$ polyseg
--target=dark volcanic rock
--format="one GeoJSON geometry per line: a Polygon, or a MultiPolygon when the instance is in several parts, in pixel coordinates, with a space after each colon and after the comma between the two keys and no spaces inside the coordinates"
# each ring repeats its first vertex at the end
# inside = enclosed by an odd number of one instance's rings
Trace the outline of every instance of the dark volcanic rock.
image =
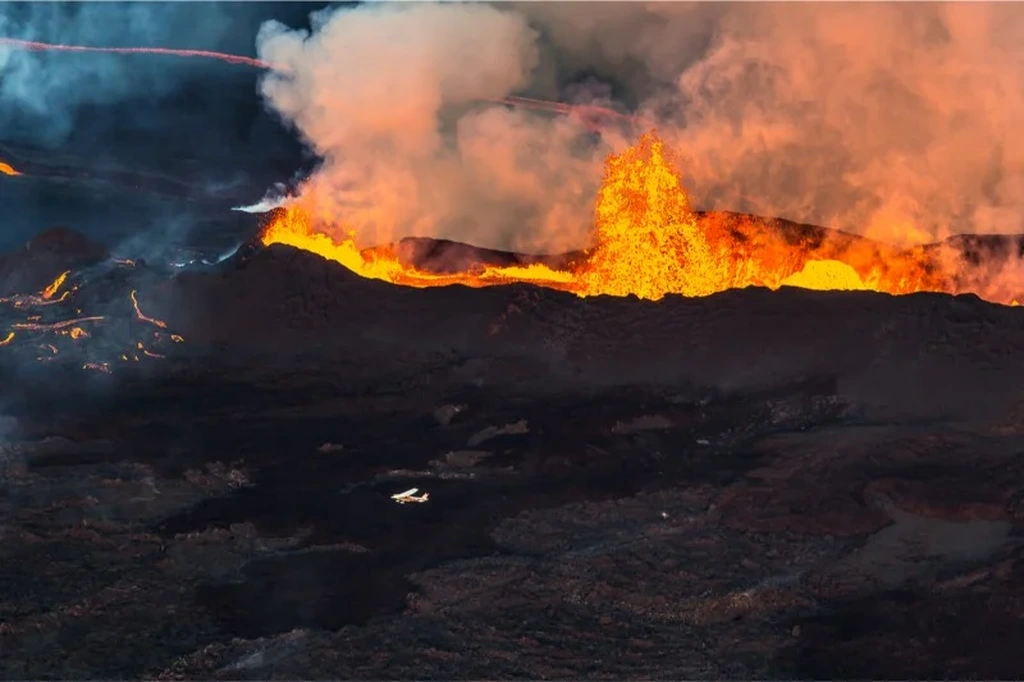
{"type": "Polygon", "coordinates": [[[40,291],[64,271],[93,264],[109,257],[109,252],[106,247],[73,230],[62,227],[56,227],[39,234],[29,241],[23,249],[0,256],[0,297],[18,293],[31,293],[40,291]]]}
{"type": "MultiPolygon", "coordinates": [[[[658,302],[608,297],[582,299],[570,294],[521,285],[476,290],[460,286],[416,290],[364,279],[315,255],[275,245],[252,255],[235,269],[215,274],[185,273],[144,294],[144,303],[198,342],[221,344],[245,353],[304,354],[318,349],[332,356],[363,357],[366,352],[421,356],[454,353],[461,357],[498,357],[530,366],[536,390],[558,390],[565,384],[599,386],[640,384],[705,386],[728,391],[758,390],[812,377],[829,377],[838,382],[838,395],[861,408],[908,416],[966,416],[1004,408],[1015,399],[1024,371],[1024,311],[986,303],[976,297],[921,294],[899,297],[867,292],[733,290],[698,300],[670,296],[658,302]],[[752,329],[757,329],[758,345],[746,345],[752,329]]],[[[482,366],[476,377],[487,380],[482,366]]]]}
{"type": "Polygon", "coordinates": [[[315,256],[281,247],[247,248],[216,266],[167,272],[123,264],[83,278],[70,310],[48,305],[40,316],[58,321],[79,308],[108,315],[79,340],[19,329],[4,362],[28,357],[26,372],[4,376],[0,446],[0,676],[7,678],[311,679],[328,678],[816,678],[1009,676],[1020,668],[1024,499],[1024,311],[961,296],[744,290],[698,299],[582,298],[527,286],[414,290],[363,279],[315,256]],[[36,352],[51,341],[92,348],[105,334],[125,358],[97,385],[81,381],[81,362],[35,364],[36,352]],[[427,496],[403,504],[392,497],[413,487],[427,496]]]}
{"type": "Polygon", "coordinates": [[[405,238],[393,247],[401,263],[429,272],[446,274],[470,271],[485,266],[494,266],[505,267],[540,263],[556,269],[564,268],[582,256],[580,252],[552,255],[529,255],[476,247],[467,244],[440,239],[420,238],[405,238]]]}

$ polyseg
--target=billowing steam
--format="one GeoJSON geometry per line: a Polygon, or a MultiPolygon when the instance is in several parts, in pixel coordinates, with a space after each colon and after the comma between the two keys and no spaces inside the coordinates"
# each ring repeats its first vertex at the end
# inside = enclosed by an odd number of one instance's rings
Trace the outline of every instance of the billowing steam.
{"type": "Polygon", "coordinates": [[[574,120],[509,109],[489,103],[529,86],[540,59],[539,36],[523,15],[482,4],[407,4],[327,11],[312,17],[313,35],[272,22],[265,24],[258,37],[259,58],[282,66],[263,81],[262,90],[269,103],[305,137],[324,163],[302,188],[303,197],[327,217],[344,216],[345,228],[354,230],[364,243],[376,243],[408,235],[445,235],[485,246],[536,247],[538,236],[562,235],[565,243],[585,237],[606,148],[579,142],[586,129],[574,120]]]}
{"type": "Polygon", "coordinates": [[[367,244],[409,234],[452,237],[484,245],[552,250],[585,243],[602,156],[623,141],[609,135],[597,143],[573,120],[479,104],[512,93],[565,98],[586,74],[610,86],[617,100],[638,111],[683,153],[696,207],[739,210],[838,227],[897,242],[929,240],[957,232],[1024,232],[1024,133],[1016,123],[1024,114],[1024,8],[1010,4],[710,4],[523,3],[512,5],[370,5],[324,12],[314,17],[312,34],[265,24],[258,38],[259,57],[289,67],[263,80],[262,91],[270,105],[296,127],[325,162],[301,189],[303,198],[356,231],[367,244]]]}

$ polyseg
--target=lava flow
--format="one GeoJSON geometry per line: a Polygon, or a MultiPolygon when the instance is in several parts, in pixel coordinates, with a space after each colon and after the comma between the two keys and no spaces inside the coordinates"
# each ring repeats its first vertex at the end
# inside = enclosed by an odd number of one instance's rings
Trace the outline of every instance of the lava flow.
{"type": "MultiPolygon", "coordinates": [[[[352,233],[337,240],[337,225],[317,224],[301,197],[272,219],[260,235],[263,245],[279,243],[310,251],[339,263],[361,276],[407,286],[424,287],[458,284],[475,287],[522,281],[587,296],[604,294],[657,300],[668,294],[703,296],[732,288],[792,286],[820,290],[870,290],[898,294],[926,291],[960,293],[959,266],[941,249],[922,247],[899,249],[841,233],[831,238],[782,237],[766,222],[726,213],[698,214],[691,209],[675,157],[654,132],[643,135],[633,147],[608,158],[596,205],[592,246],[563,270],[540,264],[506,267],[484,266],[451,275],[428,272],[401,261],[392,247],[359,248],[352,233]]],[[[988,299],[1008,304],[1010,296],[989,294],[988,299]]]]}
{"type": "MultiPolygon", "coordinates": [[[[163,350],[185,341],[180,335],[168,332],[167,322],[145,314],[140,307],[137,292],[133,289],[122,299],[117,295],[104,305],[104,314],[88,314],[79,307],[83,302],[76,301],[80,283],[69,284],[73,273],[69,270],[62,272],[37,294],[16,294],[0,298],[0,323],[7,327],[6,336],[0,335],[0,347],[4,348],[2,360],[25,356],[25,352],[32,354],[38,362],[51,363],[60,358],[66,362],[78,364],[84,369],[110,373],[112,359],[139,364],[145,357],[161,360],[169,356],[163,350]],[[134,319],[146,325],[128,321],[134,319]]],[[[90,286],[103,286],[103,273],[94,269],[87,277],[94,279],[90,286]]],[[[107,273],[122,267],[124,262],[112,258],[106,261],[107,273]]]]}
{"type": "Polygon", "coordinates": [[[0,160],[0,174],[11,176],[18,176],[23,175],[16,170],[9,164],[0,160]]]}
{"type": "MultiPolygon", "coordinates": [[[[218,60],[225,63],[253,67],[261,70],[287,72],[287,66],[259,59],[235,54],[204,50],[151,47],[107,47],[50,43],[6,37],[0,37],[0,46],[24,51],[114,54],[121,55],[154,55],[218,60]]],[[[591,130],[599,131],[607,121],[634,121],[633,117],[599,105],[576,105],[519,96],[509,96],[489,102],[515,107],[545,111],[575,117],[591,130]]],[[[0,173],[11,175],[21,175],[8,165],[0,161],[0,173]]]]}
{"type": "Polygon", "coordinates": [[[98,47],[49,43],[4,37],[0,37],[0,47],[5,47],[31,51],[84,52],[116,54],[143,54],[214,59],[227,63],[244,65],[264,69],[271,69],[273,65],[265,61],[244,56],[205,50],[178,49],[151,47],[98,47]]]}

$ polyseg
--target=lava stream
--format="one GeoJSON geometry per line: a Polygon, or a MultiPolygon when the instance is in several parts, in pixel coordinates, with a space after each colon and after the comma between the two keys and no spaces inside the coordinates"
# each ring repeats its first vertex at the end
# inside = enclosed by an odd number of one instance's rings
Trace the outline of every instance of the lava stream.
{"type": "MultiPolygon", "coordinates": [[[[362,276],[416,288],[459,284],[476,287],[513,282],[527,282],[584,296],[617,295],[657,300],[668,294],[702,296],[733,288],[760,286],[775,289],[786,286],[823,290],[870,290],[898,294],[926,291],[961,293],[958,265],[943,260],[938,252],[919,247],[900,249],[849,236],[839,239],[780,239],[767,224],[722,213],[699,215],[691,210],[675,157],[652,131],[625,152],[609,156],[596,204],[592,245],[580,260],[560,270],[541,264],[506,267],[482,266],[474,270],[453,274],[436,274],[402,263],[392,247],[359,248],[353,235],[345,231],[342,218],[338,224],[322,224],[312,220],[316,208],[298,197],[267,224],[260,236],[264,245],[279,243],[310,251],[339,263],[362,276]]],[[[995,302],[1008,303],[1012,296],[996,293],[987,296],[995,302]]]]}
{"type": "Polygon", "coordinates": [[[137,318],[141,320],[152,324],[162,329],[166,329],[167,325],[165,321],[149,317],[142,313],[137,298],[137,293],[134,289],[130,294],[131,301],[137,318]]]}
{"type": "Polygon", "coordinates": [[[107,318],[103,316],[86,316],[49,324],[35,323],[16,323],[11,325],[11,328],[17,330],[42,331],[55,331],[71,327],[75,327],[83,323],[101,321],[107,318]]]}
{"type": "MultiPolygon", "coordinates": [[[[49,43],[4,37],[0,37],[0,47],[32,51],[44,51],[119,54],[123,55],[138,54],[158,55],[191,58],[215,59],[227,63],[247,66],[270,71],[286,72],[287,68],[283,65],[241,55],[205,50],[147,47],[105,47],[49,43]]],[[[611,120],[629,121],[634,119],[628,115],[598,105],[575,105],[519,96],[508,96],[491,102],[516,107],[547,111],[576,117],[592,130],[599,130],[604,121],[611,120]]],[[[0,162],[0,172],[10,175],[21,175],[8,165],[0,162]]]]}
{"type": "Polygon", "coordinates": [[[4,46],[17,49],[33,51],[87,52],[96,53],[123,54],[143,54],[214,59],[227,63],[244,65],[264,69],[271,69],[275,66],[269,62],[249,57],[213,51],[148,47],[100,47],[49,43],[11,38],[0,37],[0,47],[4,46]]]}
{"type": "Polygon", "coordinates": [[[49,285],[41,292],[40,296],[45,300],[50,300],[65,282],[70,272],[69,270],[62,273],[49,285]]]}
{"type": "Polygon", "coordinates": [[[9,164],[0,160],[0,174],[11,176],[19,176],[23,174],[16,170],[9,164]]]}

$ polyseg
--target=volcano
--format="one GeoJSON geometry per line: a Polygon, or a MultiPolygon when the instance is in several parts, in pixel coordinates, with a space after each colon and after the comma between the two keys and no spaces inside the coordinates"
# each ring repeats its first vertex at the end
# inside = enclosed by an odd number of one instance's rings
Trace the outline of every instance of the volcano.
{"type": "MultiPolygon", "coordinates": [[[[0,351],[5,390],[3,634],[8,652],[28,652],[58,637],[62,657],[4,656],[4,675],[215,676],[504,676],[512,665],[530,676],[615,675],[826,676],[935,675],[948,651],[961,652],[940,668],[965,676],[1006,676],[1020,664],[1013,639],[1021,614],[1021,430],[1024,312],[968,295],[744,288],[698,297],[583,296],[537,284],[408,287],[368,278],[309,251],[254,238],[230,257],[180,264],[114,259],[104,247],[69,230],[57,230],[4,257],[4,322],[14,334],[0,351]],[[394,498],[414,488],[423,496],[401,505],[394,498]],[[981,643],[971,632],[1005,632],[981,643]]],[[[383,249],[417,271],[451,276],[488,267],[571,267],[587,254],[531,257],[446,241],[413,238],[383,249]]],[[[706,215],[722,224],[769,226],[778,243],[883,246],[818,228],[731,214],[706,215]]],[[[1014,256],[1021,239],[959,238],[941,245],[981,260],[1014,256]]]]}
{"type": "Polygon", "coordinates": [[[565,21],[560,3],[347,3],[331,8],[278,4],[177,3],[22,5],[0,18],[0,495],[0,676],[6,679],[1004,679],[1024,669],[1024,268],[1019,204],[1024,166],[1012,123],[1021,117],[1019,17],[965,7],[601,4],[565,21]]]}

